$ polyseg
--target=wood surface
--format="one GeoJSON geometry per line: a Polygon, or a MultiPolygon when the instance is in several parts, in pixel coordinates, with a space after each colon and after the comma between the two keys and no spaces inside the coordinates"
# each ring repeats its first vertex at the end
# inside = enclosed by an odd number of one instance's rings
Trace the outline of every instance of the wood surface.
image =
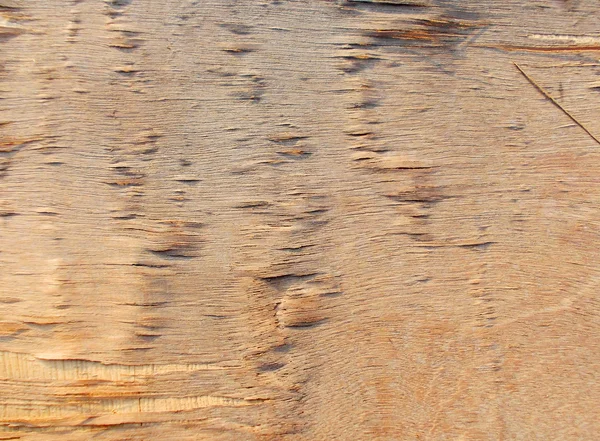
{"type": "Polygon", "coordinates": [[[600,431],[600,263],[600,4],[595,0],[384,0],[0,0],[0,440],[214,440],[219,441],[598,440],[600,431]]]}

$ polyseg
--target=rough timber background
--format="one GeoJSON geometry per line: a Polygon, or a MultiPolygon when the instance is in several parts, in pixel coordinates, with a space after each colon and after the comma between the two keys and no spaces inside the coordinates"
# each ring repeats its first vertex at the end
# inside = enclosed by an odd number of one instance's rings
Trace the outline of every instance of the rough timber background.
{"type": "Polygon", "coordinates": [[[600,261],[600,145],[592,136],[600,137],[600,6],[596,0],[419,1],[235,0],[43,0],[0,0],[0,440],[597,440],[600,429],[600,261]]]}

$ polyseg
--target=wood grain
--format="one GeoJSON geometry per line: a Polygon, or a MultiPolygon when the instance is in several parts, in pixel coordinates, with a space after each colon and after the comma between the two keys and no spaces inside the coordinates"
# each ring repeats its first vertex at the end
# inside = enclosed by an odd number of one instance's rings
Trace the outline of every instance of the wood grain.
{"type": "Polygon", "coordinates": [[[599,205],[600,197],[600,113],[600,7],[594,0],[477,1],[439,0],[168,0],[0,0],[0,440],[496,440],[596,440],[600,429],[599,205]]]}

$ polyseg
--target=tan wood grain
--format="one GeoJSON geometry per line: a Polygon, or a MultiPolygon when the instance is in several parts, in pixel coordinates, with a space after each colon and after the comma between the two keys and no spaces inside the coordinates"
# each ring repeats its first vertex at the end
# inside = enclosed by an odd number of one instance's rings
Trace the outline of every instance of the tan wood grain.
{"type": "Polygon", "coordinates": [[[600,307],[599,303],[600,135],[600,6],[593,0],[490,1],[193,0],[0,0],[0,440],[344,440],[597,440],[600,429],[600,307]]]}

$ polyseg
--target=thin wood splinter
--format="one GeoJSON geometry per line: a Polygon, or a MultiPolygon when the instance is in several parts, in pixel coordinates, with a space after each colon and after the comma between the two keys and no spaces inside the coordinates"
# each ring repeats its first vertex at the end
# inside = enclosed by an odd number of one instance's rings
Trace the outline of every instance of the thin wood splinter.
{"type": "Polygon", "coordinates": [[[560,104],[544,89],[538,84],[515,62],[512,62],[515,66],[521,73],[533,86],[571,119],[574,122],[580,127],[594,140],[600,145],[600,140],[595,136],[581,123],[568,111],[560,104]]]}

